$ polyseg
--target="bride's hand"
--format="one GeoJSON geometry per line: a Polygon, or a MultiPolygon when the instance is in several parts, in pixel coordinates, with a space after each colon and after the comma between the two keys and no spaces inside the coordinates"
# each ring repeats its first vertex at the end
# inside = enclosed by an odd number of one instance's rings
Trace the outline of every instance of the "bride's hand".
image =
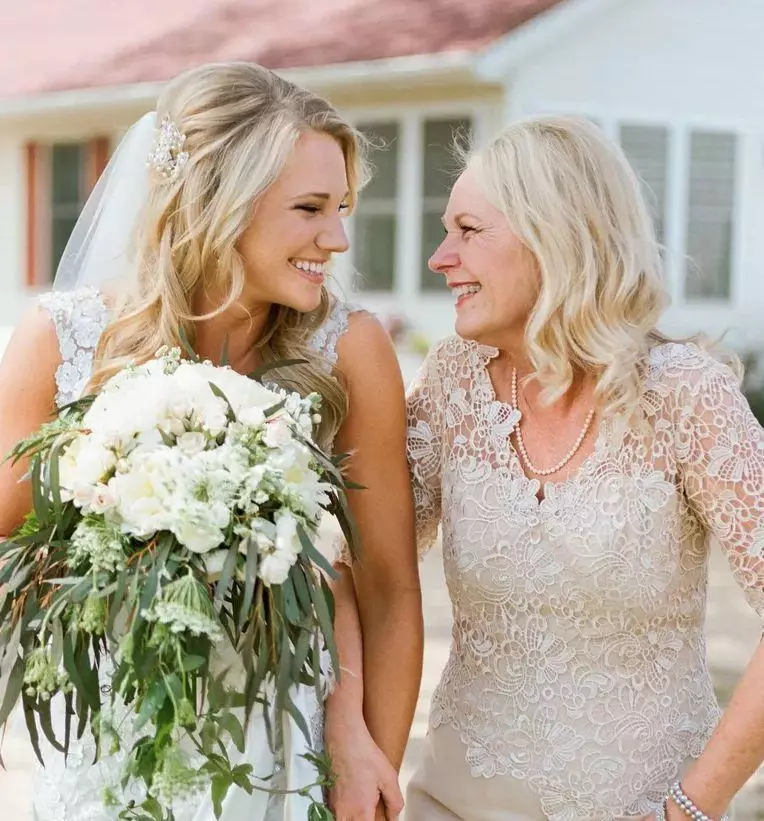
{"type": "Polygon", "coordinates": [[[398,782],[398,773],[370,736],[364,722],[360,721],[354,726],[326,729],[325,741],[336,780],[329,794],[329,806],[338,821],[375,821],[386,817],[388,821],[394,821],[403,810],[403,799],[398,782]]]}

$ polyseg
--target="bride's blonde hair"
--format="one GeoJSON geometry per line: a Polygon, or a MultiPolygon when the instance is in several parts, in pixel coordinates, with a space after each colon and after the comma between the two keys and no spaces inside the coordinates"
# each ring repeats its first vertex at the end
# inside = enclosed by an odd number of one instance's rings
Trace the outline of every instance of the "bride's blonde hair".
{"type": "Polygon", "coordinates": [[[535,257],[540,277],[540,291],[526,327],[526,346],[547,402],[556,400],[571,386],[575,371],[596,375],[598,395],[608,412],[630,414],[637,409],[641,390],[639,369],[651,346],[666,340],[655,328],[670,299],[663,281],[661,252],[640,183],[619,146],[609,141],[595,125],[580,118],[541,116],[514,123],[484,149],[464,158],[491,202],[503,212],[513,232],[535,257]]]}
{"type": "MultiPolygon", "coordinates": [[[[362,137],[325,100],[252,63],[210,64],[184,73],[168,84],[157,104],[157,121],[168,116],[186,137],[185,149],[190,157],[174,181],[153,181],[136,233],[135,244],[138,276],[134,284],[119,295],[114,318],[100,339],[90,389],[96,390],[112,375],[131,361],[144,362],[162,346],[179,346],[183,332],[193,345],[197,318],[191,307],[199,286],[226,293],[224,302],[212,315],[222,313],[240,298],[245,282],[245,266],[236,244],[251,221],[256,201],[277,178],[300,134],[311,131],[331,135],[341,147],[345,158],[351,207],[367,176],[362,137]]],[[[301,358],[309,362],[276,373],[279,383],[305,394],[316,390],[323,398],[320,438],[324,444],[331,440],[347,413],[346,391],[320,354],[308,348],[308,341],[331,311],[331,297],[324,288],[319,308],[308,314],[274,304],[265,336],[257,342],[266,361],[301,358]]]]}

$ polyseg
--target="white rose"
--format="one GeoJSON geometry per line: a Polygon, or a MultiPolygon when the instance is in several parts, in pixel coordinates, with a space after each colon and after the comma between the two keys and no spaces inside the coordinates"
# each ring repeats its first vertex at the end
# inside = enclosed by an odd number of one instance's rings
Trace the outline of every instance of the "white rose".
{"type": "Polygon", "coordinates": [[[62,491],[62,497],[66,500],[73,499],[76,505],[81,506],[88,503],[92,496],[94,487],[102,482],[108,472],[113,469],[116,462],[116,456],[100,442],[89,436],[80,436],[69,445],[59,461],[59,481],[62,491]]]}
{"type": "Polygon", "coordinates": [[[223,528],[227,527],[230,520],[230,512],[224,504],[208,502],[192,505],[183,505],[182,499],[178,499],[181,503],[177,510],[177,514],[173,516],[173,522],[170,529],[182,544],[193,552],[201,554],[207,553],[220,545],[224,539],[223,528]]]}
{"type": "Polygon", "coordinates": [[[238,414],[239,421],[246,425],[255,428],[261,427],[265,422],[265,415],[264,410],[256,406],[252,405],[240,410],[238,414]]]}
{"type": "Polygon", "coordinates": [[[169,449],[163,449],[155,452],[142,454],[139,458],[131,459],[130,472],[117,475],[111,479],[108,485],[116,500],[116,509],[121,521],[123,531],[139,537],[149,537],[159,530],[168,529],[174,518],[171,509],[172,493],[176,480],[183,476],[183,466],[178,454],[169,449]]]}
{"type": "Polygon", "coordinates": [[[187,455],[194,456],[204,451],[207,443],[207,438],[204,434],[197,432],[185,432],[178,437],[177,444],[180,450],[187,455]]]}
{"type": "Polygon", "coordinates": [[[78,476],[77,469],[77,458],[79,451],[83,448],[84,437],[77,437],[72,441],[62,453],[59,460],[59,481],[61,496],[64,501],[68,501],[73,498],[78,476]]]}
{"type": "Polygon", "coordinates": [[[103,484],[101,484],[94,487],[93,492],[88,503],[86,512],[90,512],[101,515],[106,513],[116,506],[116,498],[111,488],[103,484]]]}
{"type": "Polygon", "coordinates": [[[275,546],[277,553],[285,554],[292,558],[292,564],[302,549],[298,533],[298,522],[292,514],[286,511],[277,514],[276,523],[275,546]]]}
{"type": "Polygon", "coordinates": [[[286,581],[291,567],[294,562],[289,555],[282,553],[276,552],[262,557],[258,567],[258,574],[263,581],[268,586],[282,584],[286,581]]]}
{"type": "Polygon", "coordinates": [[[288,443],[292,441],[292,433],[289,423],[284,416],[279,416],[268,420],[263,440],[268,447],[276,449],[282,448],[288,443]]]}

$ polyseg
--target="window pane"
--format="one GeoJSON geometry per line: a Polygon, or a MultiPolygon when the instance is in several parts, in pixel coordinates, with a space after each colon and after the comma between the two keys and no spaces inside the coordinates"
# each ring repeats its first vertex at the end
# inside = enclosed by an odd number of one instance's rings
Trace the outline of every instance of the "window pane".
{"type": "Polygon", "coordinates": [[[50,236],[50,276],[52,281],[55,276],[57,266],[84,202],[85,154],[85,146],[81,144],[70,144],[64,143],[51,146],[50,153],[50,171],[51,175],[50,208],[51,225],[50,236]]]}
{"type": "Polygon", "coordinates": [[[54,279],[58,263],[77,220],[77,215],[70,217],[55,217],[52,219],[51,232],[51,261],[50,282],[54,279]]]}
{"type": "Polygon", "coordinates": [[[84,170],[83,153],[83,147],[78,144],[58,144],[51,147],[51,169],[52,201],[53,205],[62,204],[75,204],[80,205],[82,201],[82,183],[84,170]]]}
{"type": "Polygon", "coordinates": [[[399,128],[397,123],[387,123],[361,127],[361,131],[370,139],[374,147],[370,150],[373,177],[361,194],[354,214],[352,249],[354,265],[358,273],[357,288],[367,291],[390,291],[394,288],[397,198],[398,135],[399,128]]]}
{"type": "Polygon", "coordinates": [[[354,218],[354,253],[355,267],[359,273],[358,286],[363,291],[389,291],[393,290],[395,253],[396,219],[394,214],[368,215],[357,213],[354,218]]]}
{"type": "Polygon", "coordinates": [[[453,151],[455,138],[468,138],[470,133],[470,121],[463,119],[450,119],[446,120],[431,120],[426,122],[424,128],[424,197],[447,197],[458,171],[458,161],[453,151]]]}
{"type": "Polygon", "coordinates": [[[471,121],[463,118],[428,120],[424,126],[423,186],[422,257],[420,284],[423,291],[446,291],[445,277],[432,273],[427,266],[427,261],[443,237],[441,218],[447,205],[449,193],[459,171],[458,159],[453,151],[455,140],[461,143],[468,142],[471,135],[471,121]]]}
{"type": "Polygon", "coordinates": [[[664,243],[665,235],[666,193],[668,157],[668,129],[661,127],[623,126],[620,130],[620,143],[627,157],[643,183],[645,196],[655,221],[656,235],[659,243],[664,243]]]}
{"type": "Polygon", "coordinates": [[[689,202],[688,208],[687,251],[689,258],[686,271],[685,294],[690,299],[716,298],[725,299],[730,297],[731,262],[734,210],[737,138],[734,134],[694,132],[691,136],[689,202]]]}
{"type": "Polygon", "coordinates": [[[359,129],[371,140],[373,147],[370,151],[370,158],[373,175],[371,180],[362,193],[360,207],[365,199],[391,199],[395,198],[397,191],[398,133],[399,129],[397,122],[388,124],[377,124],[359,129]]]}

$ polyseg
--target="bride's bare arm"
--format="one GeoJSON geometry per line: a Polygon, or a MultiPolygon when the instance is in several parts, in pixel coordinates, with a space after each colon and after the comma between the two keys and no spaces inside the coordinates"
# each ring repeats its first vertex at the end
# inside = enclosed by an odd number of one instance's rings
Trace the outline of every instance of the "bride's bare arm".
{"type": "Polygon", "coordinates": [[[32,433],[52,417],[55,411],[55,372],[60,360],[59,349],[54,327],[47,312],[35,305],[23,318],[10,340],[0,363],[0,461],[0,503],[0,534],[10,534],[21,522],[31,507],[31,491],[28,481],[21,481],[27,467],[23,461],[14,465],[4,459],[18,441],[32,433]]]}
{"type": "MultiPolygon", "coordinates": [[[[400,370],[390,339],[377,320],[366,314],[353,314],[348,331],[338,343],[339,367],[346,379],[350,401],[349,414],[335,444],[336,451],[353,453],[349,469],[350,478],[366,489],[351,492],[350,504],[360,535],[361,559],[352,566],[358,616],[341,582],[337,598],[338,641],[344,666],[356,665],[355,676],[345,676],[336,697],[330,700],[327,711],[327,733],[331,738],[340,724],[342,734],[354,732],[347,727],[357,713],[354,706],[362,699],[363,715],[369,733],[396,770],[401,766],[420,685],[423,641],[421,598],[415,544],[413,502],[405,449],[406,437],[405,400],[400,370]],[[362,649],[354,621],[359,618],[363,637],[362,649]]],[[[360,738],[365,730],[356,724],[360,738]]]]}

